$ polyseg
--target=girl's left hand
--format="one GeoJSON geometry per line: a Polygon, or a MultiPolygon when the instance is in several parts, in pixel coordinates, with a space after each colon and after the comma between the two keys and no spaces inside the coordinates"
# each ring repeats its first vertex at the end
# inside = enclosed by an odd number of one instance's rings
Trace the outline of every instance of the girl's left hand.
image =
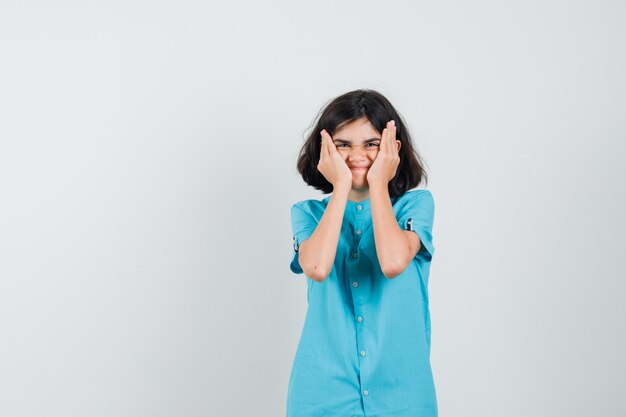
{"type": "Polygon", "coordinates": [[[397,168],[400,162],[399,151],[401,144],[400,140],[395,140],[396,130],[395,122],[392,120],[387,123],[387,127],[383,130],[380,145],[380,149],[374,161],[370,167],[367,174],[367,181],[370,186],[375,183],[380,183],[386,185],[395,177],[397,168]]]}

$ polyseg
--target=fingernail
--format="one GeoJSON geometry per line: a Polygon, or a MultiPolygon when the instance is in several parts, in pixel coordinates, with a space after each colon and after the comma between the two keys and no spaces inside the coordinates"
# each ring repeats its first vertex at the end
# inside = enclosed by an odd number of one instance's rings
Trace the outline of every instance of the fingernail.
{"type": "Polygon", "coordinates": [[[391,120],[392,125],[395,126],[395,121],[393,120],[391,120]]]}

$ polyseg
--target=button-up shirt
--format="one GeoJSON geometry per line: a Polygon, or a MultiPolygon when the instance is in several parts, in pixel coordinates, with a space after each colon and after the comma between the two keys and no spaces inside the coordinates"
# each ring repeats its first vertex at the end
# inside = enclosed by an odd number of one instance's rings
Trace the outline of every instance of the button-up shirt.
{"type": "MultiPolygon", "coordinates": [[[[392,279],[385,277],[379,264],[375,247],[370,199],[359,202],[347,201],[335,258],[331,272],[323,282],[317,282],[307,277],[307,311],[289,379],[286,417],[437,417],[438,410],[430,357],[431,332],[428,293],[429,271],[433,253],[432,230],[434,214],[434,200],[429,190],[412,190],[390,200],[400,229],[415,231],[421,242],[421,248],[404,271],[392,279]]],[[[294,253],[289,269],[298,274],[303,274],[298,258],[298,246],[313,233],[330,200],[330,195],[322,200],[306,200],[295,203],[291,209],[294,253]]]]}

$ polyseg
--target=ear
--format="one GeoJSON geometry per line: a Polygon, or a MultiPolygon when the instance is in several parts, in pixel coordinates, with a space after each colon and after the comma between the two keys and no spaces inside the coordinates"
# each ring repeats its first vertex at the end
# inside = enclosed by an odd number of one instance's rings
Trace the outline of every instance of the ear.
{"type": "Polygon", "coordinates": [[[401,147],[401,142],[400,140],[396,140],[397,150],[398,153],[401,147]]]}

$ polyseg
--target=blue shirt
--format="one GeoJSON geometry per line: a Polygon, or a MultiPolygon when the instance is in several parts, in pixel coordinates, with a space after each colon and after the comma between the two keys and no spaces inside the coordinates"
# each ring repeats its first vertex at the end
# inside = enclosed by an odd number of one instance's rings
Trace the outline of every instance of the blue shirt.
{"type": "MultiPolygon", "coordinates": [[[[430,359],[431,330],[427,287],[431,260],[433,255],[432,228],[434,213],[434,200],[429,190],[412,190],[391,200],[395,216],[401,229],[415,231],[421,240],[420,250],[402,273],[391,279],[384,276],[377,258],[369,198],[360,202],[347,201],[333,268],[326,280],[317,282],[307,277],[307,311],[289,379],[286,417],[437,417],[438,409],[430,359]]],[[[313,233],[330,200],[330,195],[322,200],[306,200],[295,203],[291,209],[294,251],[290,267],[294,273],[303,274],[298,258],[298,246],[313,233]]]]}

